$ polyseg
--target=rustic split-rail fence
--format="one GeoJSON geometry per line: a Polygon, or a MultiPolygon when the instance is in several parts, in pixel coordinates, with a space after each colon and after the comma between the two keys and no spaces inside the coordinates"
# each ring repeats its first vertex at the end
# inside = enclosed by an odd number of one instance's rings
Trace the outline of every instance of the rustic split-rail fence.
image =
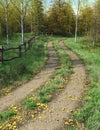
{"type": "Polygon", "coordinates": [[[4,49],[3,45],[0,45],[0,62],[3,63],[5,61],[10,61],[17,58],[21,58],[29,49],[30,51],[30,49],[32,45],[35,41],[36,37],[32,37],[29,41],[28,39],[28,42],[24,42],[23,44],[18,46],[19,47],[5,48],[4,49]],[[12,51],[16,53],[15,55],[11,55],[11,56],[5,58],[5,52],[7,56],[7,54],[9,54],[10,51],[12,51]]]}

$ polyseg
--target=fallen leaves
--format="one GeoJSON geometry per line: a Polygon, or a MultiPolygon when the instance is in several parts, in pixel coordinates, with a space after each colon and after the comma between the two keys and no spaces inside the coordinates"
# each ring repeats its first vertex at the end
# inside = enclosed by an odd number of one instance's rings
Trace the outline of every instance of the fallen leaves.
{"type": "Polygon", "coordinates": [[[76,130],[76,129],[80,130],[84,130],[84,124],[82,123],[80,123],[75,120],[71,118],[70,118],[66,119],[66,121],[64,123],[65,127],[66,127],[66,130],[67,130],[67,128],[70,129],[75,129],[76,130]]]}
{"type": "Polygon", "coordinates": [[[1,91],[3,96],[4,96],[8,95],[11,91],[11,88],[7,87],[3,88],[1,91]]]}
{"type": "Polygon", "coordinates": [[[70,118],[65,121],[65,125],[74,125],[74,120],[70,118]]]}
{"type": "Polygon", "coordinates": [[[65,111],[65,108],[60,109],[63,111],[65,111]]]}
{"type": "Polygon", "coordinates": [[[51,130],[49,127],[47,130],[51,130]]]}
{"type": "Polygon", "coordinates": [[[70,95],[67,97],[72,100],[70,101],[80,101],[82,99],[76,96],[70,95]]]}

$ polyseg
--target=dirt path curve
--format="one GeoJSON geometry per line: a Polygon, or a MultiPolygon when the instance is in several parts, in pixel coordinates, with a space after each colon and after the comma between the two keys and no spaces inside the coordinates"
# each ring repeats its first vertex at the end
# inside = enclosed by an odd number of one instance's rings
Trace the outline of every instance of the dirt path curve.
{"type": "Polygon", "coordinates": [[[34,78],[34,79],[27,83],[21,86],[17,89],[6,96],[1,98],[0,99],[0,112],[1,112],[8,108],[10,105],[15,104],[18,102],[19,102],[25,98],[27,96],[32,93],[47,81],[51,75],[55,72],[58,62],[58,57],[55,50],[54,49],[51,42],[49,42],[48,45],[49,54],[49,58],[46,65],[45,66],[41,71],[41,72],[37,74],[34,78]]]}
{"type": "Polygon", "coordinates": [[[42,118],[38,118],[30,121],[30,119],[27,124],[18,129],[21,130],[64,130],[64,126],[63,126],[65,117],[66,118],[69,117],[70,113],[74,110],[79,106],[80,99],[82,95],[82,89],[83,89],[85,84],[84,80],[86,79],[85,67],[84,66],[77,55],[70,50],[66,47],[64,46],[63,42],[60,42],[61,47],[67,52],[70,57],[72,61],[73,65],[74,74],[71,75],[71,78],[69,82],[66,86],[66,87],[62,93],[55,98],[49,105],[49,111],[42,115],[42,118]]]}

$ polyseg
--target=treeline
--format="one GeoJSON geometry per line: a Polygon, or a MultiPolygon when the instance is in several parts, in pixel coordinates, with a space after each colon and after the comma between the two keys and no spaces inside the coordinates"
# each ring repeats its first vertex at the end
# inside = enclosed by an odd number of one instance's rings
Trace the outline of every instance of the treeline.
{"type": "Polygon", "coordinates": [[[77,31],[78,35],[86,35],[90,37],[93,41],[94,42],[100,41],[100,0],[97,0],[91,5],[88,4],[88,1],[77,0],[76,7],[75,11],[73,8],[73,5],[71,0],[70,1],[68,0],[67,2],[63,0],[54,0],[51,5],[48,11],[45,11],[46,5],[46,0],[0,0],[0,35],[6,34],[7,32],[7,22],[8,24],[8,32],[11,33],[21,32],[22,20],[23,20],[23,26],[24,32],[31,32],[35,34],[39,34],[42,33],[46,34],[51,34],[67,36],[74,36],[75,32],[76,24],[76,16],[78,16],[77,22],[77,31]],[[78,15],[76,13],[77,11],[77,7],[78,9],[78,15]],[[23,15],[23,19],[22,18],[23,15]]]}

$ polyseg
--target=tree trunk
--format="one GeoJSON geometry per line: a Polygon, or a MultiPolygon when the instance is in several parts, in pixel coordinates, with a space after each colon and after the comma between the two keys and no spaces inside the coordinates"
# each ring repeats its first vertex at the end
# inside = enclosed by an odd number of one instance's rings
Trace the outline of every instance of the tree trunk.
{"type": "Polygon", "coordinates": [[[75,27],[75,44],[77,42],[77,38],[78,26],[78,16],[80,3],[80,0],[78,0],[78,5],[76,14],[75,27]]]}
{"type": "Polygon", "coordinates": [[[1,22],[0,25],[0,36],[2,33],[1,22]]]}
{"type": "Polygon", "coordinates": [[[7,43],[7,45],[9,41],[9,37],[8,26],[8,0],[6,0],[6,31],[7,43]]]}
{"type": "Polygon", "coordinates": [[[96,11],[97,13],[96,9],[96,5],[95,3],[94,16],[94,20],[93,33],[93,46],[95,46],[97,34],[97,16],[96,11]]]}
{"type": "Polygon", "coordinates": [[[75,44],[77,41],[77,36],[78,24],[78,12],[76,15],[76,20],[75,33],[75,44]]]}
{"type": "Polygon", "coordinates": [[[22,38],[22,44],[24,44],[24,5],[23,0],[21,0],[21,26],[22,38]]]}

